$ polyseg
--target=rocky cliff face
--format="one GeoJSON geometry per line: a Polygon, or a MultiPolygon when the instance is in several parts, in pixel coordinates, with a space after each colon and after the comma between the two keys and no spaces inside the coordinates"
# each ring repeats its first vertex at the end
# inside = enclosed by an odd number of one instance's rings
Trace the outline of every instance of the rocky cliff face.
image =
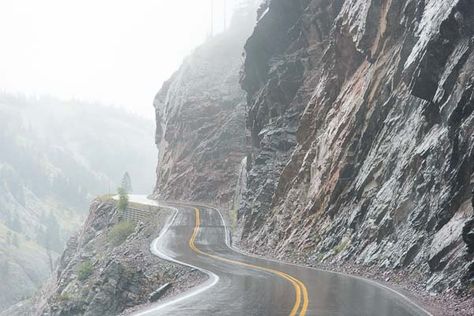
{"type": "Polygon", "coordinates": [[[245,154],[245,96],[239,85],[239,73],[242,63],[242,49],[246,39],[250,33],[255,20],[252,10],[244,9],[236,14],[231,25],[227,31],[210,39],[185,60],[180,69],[163,86],[155,100],[157,123],[156,141],[159,151],[159,159],[157,171],[157,182],[154,197],[225,203],[232,201],[234,188],[237,182],[238,167],[245,154]]]}
{"type": "Polygon", "coordinates": [[[247,93],[249,112],[247,123],[252,139],[251,159],[247,161],[246,184],[239,212],[243,243],[283,256],[293,255],[312,263],[333,263],[344,262],[390,270],[400,269],[421,277],[429,290],[441,291],[449,287],[463,287],[474,280],[473,243],[473,210],[471,188],[474,176],[474,3],[466,0],[309,0],[301,1],[270,0],[261,8],[259,22],[245,47],[246,55],[242,84],[247,93]]]}
{"type": "Polygon", "coordinates": [[[196,270],[166,262],[153,255],[149,250],[151,241],[157,237],[169,214],[166,210],[154,211],[156,215],[151,217],[144,223],[132,223],[123,220],[121,213],[115,207],[113,202],[96,200],[92,203],[89,216],[78,235],[70,239],[52,279],[43,288],[40,294],[33,298],[30,303],[19,304],[5,311],[2,315],[117,315],[136,306],[148,303],[152,293],[165,284],[171,283],[171,288],[165,295],[179,292],[202,281],[204,276],[196,270]]]}

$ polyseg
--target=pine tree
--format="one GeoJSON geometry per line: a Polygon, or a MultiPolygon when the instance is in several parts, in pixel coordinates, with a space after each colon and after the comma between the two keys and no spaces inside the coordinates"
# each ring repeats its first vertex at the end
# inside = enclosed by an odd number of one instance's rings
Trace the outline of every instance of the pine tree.
{"type": "Polygon", "coordinates": [[[60,235],[60,227],[54,214],[50,213],[47,219],[46,226],[46,234],[48,249],[51,250],[58,252],[62,251],[62,245],[60,235]]]}
{"type": "Polygon", "coordinates": [[[122,178],[121,187],[122,188],[124,189],[126,193],[131,193],[133,189],[132,188],[131,180],[130,176],[128,172],[125,172],[125,173],[122,178]]]}
{"type": "Polygon", "coordinates": [[[38,226],[36,229],[37,240],[47,251],[51,250],[57,252],[61,252],[63,247],[61,236],[60,226],[54,214],[50,213],[47,215],[42,213],[41,220],[42,226],[38,226]]]}
{"type": "Polygon", "coordinates": [[[128,196],[127,192],[124,188],[120,187],[118,189],[119,201],[117,206],[120,211],[123,212],[127,209],[128,205],[128,196]]]}

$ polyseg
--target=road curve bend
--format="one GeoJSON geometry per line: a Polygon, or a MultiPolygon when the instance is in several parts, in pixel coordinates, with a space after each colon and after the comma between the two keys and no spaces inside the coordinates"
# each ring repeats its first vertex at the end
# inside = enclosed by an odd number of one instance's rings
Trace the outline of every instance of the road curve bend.
{"type": "Polygon", "coordinates": [[[210,276],[206,282],[186,292],[158,303],[134,314],[136,316],[175,315],[270,315],[302,316],[309,315],[327,316],[340,315],[382,316],[387,315],[431,315],[429,313],[403,295],[379,283],[362,278],[295,265],[244,254],[230,245],[228,232],[221,213],[216,209],[205,205],[160,203],[139,195],[130,195],[129,200],[136,204],[166,207],[174,211],[160,235],[151,245],[152,253],[164,259],[200,270],[210,276]]]}

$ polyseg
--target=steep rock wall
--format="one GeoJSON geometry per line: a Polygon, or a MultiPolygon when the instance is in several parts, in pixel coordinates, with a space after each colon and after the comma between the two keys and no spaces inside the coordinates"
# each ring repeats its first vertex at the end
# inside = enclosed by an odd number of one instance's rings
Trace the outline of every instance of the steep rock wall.
{"type": "Polygon", "coordinates": [[[157,126],[156,142],[159,150],[159,160],[157,170],[157,183],[154,196],[161,198],[227,203],[232,200],[240,163],[245,155],[245,101],[244,94],[239,85],[239,71],[242,64],[242,51],[246,39],[250,33],[255,20],[251,10],[247,8],[237,13],[227,31],[210,39],[186,59],[178,71],[165,83],[155,99],[157,126]]]}
{"type": "Polygon", "coordinates": [[[249,109],[247,125],[251,132],[252,148],[244,177],[247,181],[239,211],[242,241],[248,245],[283,257],[293,255],[309,262],[341,263],[347,262],[393,270],[402,269],[422,278],[428,289],[441,291],[449,287],[462,288],[474,279],[473,249],[473,209],[470,183],[474,181],[474,3],[466,0],[413,0],[403,1],[381,0],[271,0],[262,5],[258,25],[246,44],[246,57],[241,85],[246,90],[249,109]]]}

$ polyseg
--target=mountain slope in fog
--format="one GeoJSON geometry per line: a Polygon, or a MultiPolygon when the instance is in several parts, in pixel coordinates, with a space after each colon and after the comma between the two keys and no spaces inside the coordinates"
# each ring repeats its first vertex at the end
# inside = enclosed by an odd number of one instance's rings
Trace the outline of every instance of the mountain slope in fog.
{"type": "Polygon", "coordinates": [[[151,190],[153,179],[153,166],[156,156],[153,144],[153,124],[114,108],[79,102],[64,102],[50,98],[30,99],[19,96],[1,95],[0,100],[0,212],[0,268],[5,276],[0,285],[0,309],[33,292],[49,274],[52,263],[62,249],[66,240],[77,228],[86,214],[89,201],[95,196],[116,189],[124,172],[128,171],[131,175],[135,190],[145,192],[151,190]],[[16,285],[14,291],[10,291],[12,283],[16,285]]]}

